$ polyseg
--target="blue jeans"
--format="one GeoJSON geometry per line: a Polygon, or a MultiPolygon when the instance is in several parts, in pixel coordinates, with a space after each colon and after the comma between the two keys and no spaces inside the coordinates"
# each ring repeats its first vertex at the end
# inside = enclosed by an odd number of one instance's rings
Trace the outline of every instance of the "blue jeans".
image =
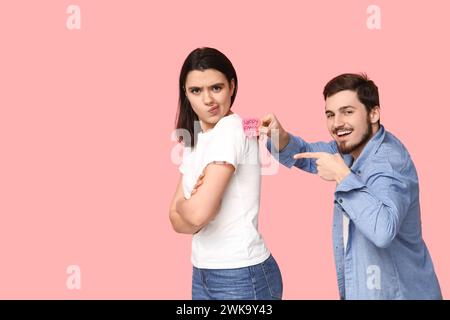
{"type": "Polygon", "coordinates": [[[271,256],[263,262],[259,264],[247,267],[232,269],[205,269],[193,268],[192,289],[192,300],[281,300],[283,288],[281,273],[279,268],[274,258],[271,256]]]}

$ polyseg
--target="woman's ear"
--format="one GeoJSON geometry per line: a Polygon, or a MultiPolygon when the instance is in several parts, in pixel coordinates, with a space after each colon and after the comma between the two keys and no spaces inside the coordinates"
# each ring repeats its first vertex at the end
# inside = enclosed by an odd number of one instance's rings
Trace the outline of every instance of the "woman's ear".
{"type": "Polygon", "coordinates": [[[230,89],[231,97],[234,93],[235,87],[235,80],[233,79],[231,79],[230,84],[230,89]]]}

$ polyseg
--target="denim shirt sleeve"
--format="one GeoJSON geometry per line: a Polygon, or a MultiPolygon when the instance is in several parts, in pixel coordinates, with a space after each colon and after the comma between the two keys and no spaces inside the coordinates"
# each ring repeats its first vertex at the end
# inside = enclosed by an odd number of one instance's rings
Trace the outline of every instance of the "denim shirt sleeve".
{"type": "Polygon", "coordinates": [[[413,199],[414,189],[414,181],[407,177],[393,171],[391,167],[384,170],[379,170],[371,173],[367,183],[358,175],[352,172],[343,180],[337,186],[335,193],[335,201],[342,207],[358,229],[373,243],[380,248],[384,248],[388,247],[398,233],[401,223],[406,215],[413,199]]]}
{"type": "Polygon", "coordinates": [[[266,146],[269,151],[280,163],[289,168],[293,166],[305,171],[312,173],[317,173],[316,163],[316,159],[294,159],[293,156],[298,153],[309,152],[319,152],[338,153],[337,148],[335,142],[325,142],[309,143],[305,142],[302,138],[294,136],[289,133],[289,143],[279,152],[272,145],[271,139],[268,139],[266,146]]]}

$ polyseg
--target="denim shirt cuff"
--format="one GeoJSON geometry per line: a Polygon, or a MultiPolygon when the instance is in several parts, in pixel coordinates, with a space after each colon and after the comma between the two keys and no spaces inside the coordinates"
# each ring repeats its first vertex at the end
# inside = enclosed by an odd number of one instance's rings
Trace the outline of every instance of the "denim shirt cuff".
{"type": "Polygon", "coordinates": [[[289,141],[287,145],[283,148],[281,152],[278,152],[274,146],[272,151],[272,146],[271,139],[268,139],[266,145],[267,149],[271,152],[272,156],[276,158],[280,163],[289,168],[293,166],[297,160],[293,158],[293,155],[299,153],[302,147],[300,141],[290,134],[289,135],[289,141]]]}

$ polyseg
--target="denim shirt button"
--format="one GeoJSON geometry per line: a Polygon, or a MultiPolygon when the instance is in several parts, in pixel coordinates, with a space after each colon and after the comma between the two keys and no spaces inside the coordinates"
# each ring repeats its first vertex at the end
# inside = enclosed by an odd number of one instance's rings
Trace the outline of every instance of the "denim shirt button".
{"type": "Polygon", "coordinates": [[[342,204],[344,202],[342,201],[344,200],[340,199],[337,201],[342,204]]]}

